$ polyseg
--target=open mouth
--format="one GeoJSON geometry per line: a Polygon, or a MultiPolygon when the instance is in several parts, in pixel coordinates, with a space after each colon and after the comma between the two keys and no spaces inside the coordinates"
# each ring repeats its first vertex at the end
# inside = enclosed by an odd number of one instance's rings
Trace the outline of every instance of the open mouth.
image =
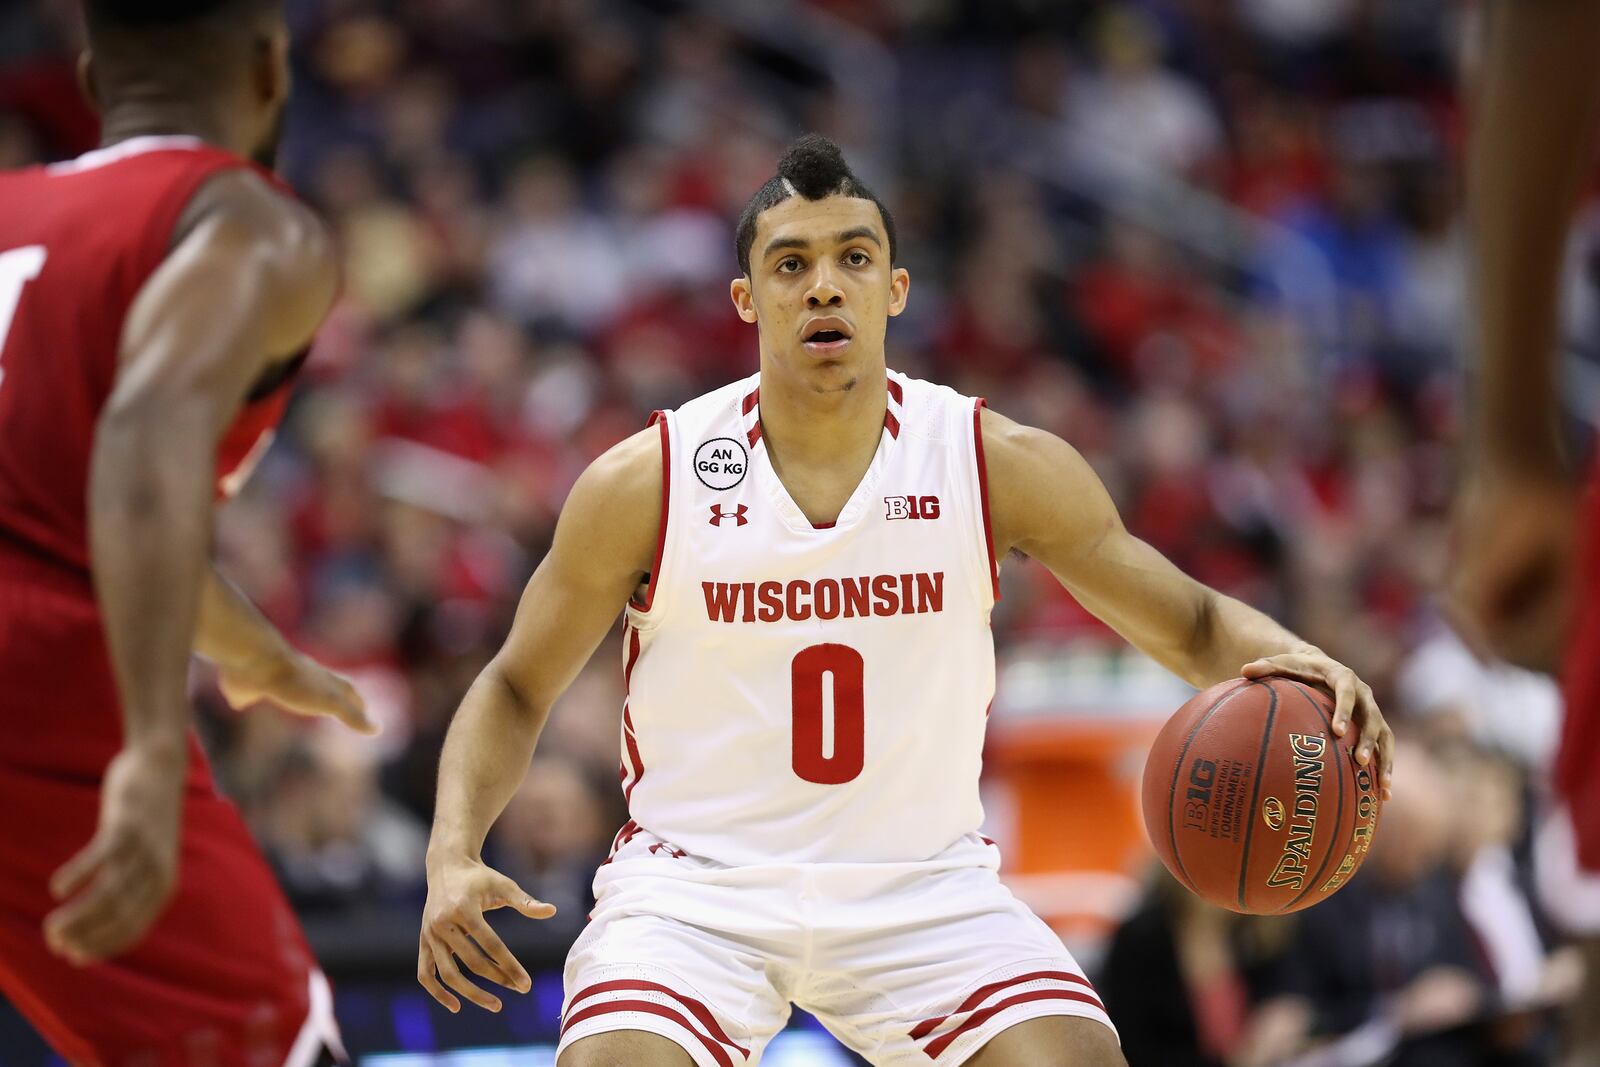
{"type": "Polygon", "coordinates": [[[808,324],[803,339],[804,345],[814,350],[833,350],[845,346],[851,339],[851,333],[847,323],[835,318],[823,318],[808,324]]]}

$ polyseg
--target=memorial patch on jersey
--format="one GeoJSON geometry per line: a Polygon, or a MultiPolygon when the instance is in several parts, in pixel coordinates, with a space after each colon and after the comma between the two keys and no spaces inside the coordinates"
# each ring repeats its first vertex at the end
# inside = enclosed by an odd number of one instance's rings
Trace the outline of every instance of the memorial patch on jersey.
{"type": "Polygon", "coordinates": [[[694,471],[700,482],[709,488],[720,491],[733,488],[742,482],[748,468],[748,454],[744,445],[735,439],[728,437],[717,437],[704,442],[696,451],[693,463],[694,471]]]}
{"type": "Polygon", "coordinates": [[[819,620],[943,612],[944,571],[867,576],[754,582],[701,582],[709,621],[735,623],[819,620]]]}

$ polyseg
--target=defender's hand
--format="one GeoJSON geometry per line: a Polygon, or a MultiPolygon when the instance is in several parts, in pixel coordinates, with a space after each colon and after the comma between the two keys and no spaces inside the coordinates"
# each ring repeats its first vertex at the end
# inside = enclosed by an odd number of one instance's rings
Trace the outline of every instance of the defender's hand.
{"type": "Polygon", "coordinates": [[[553,906],[534,900],[513,881],[478,861],[464,858],[447,862],[428,863],[428,893],[421,930],[417,977],[425,989],[452,1013],[460,1011],[460,1002],[444,986],[484,1009],[498,1013],[502,1002],[476,985],[460,972],[457,959],[480,977],[524,994],[531,988],[531,979],[483,917],[485,911],[509,906],[528,918],[547,919],[557,912],[553,906]]]}
{"type": "Polygon", "coordinates": [[[1352,718],[1359,719],[1359,735],[1355,753],[1358,764],[1369,766],[1376,753],[1380,786],[1385,800],[1392,797],[1394,737],[1375,701],[1371,688],[1349,668],[1313,647],[1302,651],[1263,658],[1244,665],[1240,674],[1251,680],[1277,675],[1324,687],[1334,695],[1336,705],[1332,728],[1337,737],[1345,737],[1352,718]]]}
{"type": "Polygon", "coordinates": [[[44,919],[44,936],[51,951],[80,967],[123,951],[139,939],[163,911],[176,884],[181,800],[188,750],[180,748],[177,756],[156,756],[134,749],[125,749],[109,763],[103,782],[99,823],[92,841],[53,874],[49,886],[53,898],[64,902],[44,919]]]}
{"type": "Polygon", "coordinates": [[[348,679],[299,652],[291,653],[258,666],[222,668],[219,672],[219,686],[224,697],[234,709],[243,710],[259,702],[268,701],[292,713],[304,716],[323,716],[337,719],[356,732],[372,735],[379,731],[377,724],[367,716],[363,699],[348,679]]]}
{"type": "Polygon", "coordinates": [[[1571,487],[1558,479],[1484,475],[1476,479],[1463,494],[1454,519],[1457,557],[1449,592],[1452,619],[1471,645],[1477,645],[1518,666],[1553,673],[1559,668],[1574,608],[1574,560],[1578,521],[1577,497],[1571,487]]]}

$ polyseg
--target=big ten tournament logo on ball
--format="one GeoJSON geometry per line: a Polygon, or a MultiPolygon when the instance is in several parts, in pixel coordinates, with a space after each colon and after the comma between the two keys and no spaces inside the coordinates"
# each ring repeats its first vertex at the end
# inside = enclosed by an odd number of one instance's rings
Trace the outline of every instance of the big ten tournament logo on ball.
{"type": "Polygon", "coordinates": [[[1243,814],[1247,805],[1246,792],[1253,782],[1250,768],[1242,761],[1197,758],[1190,763],[1183,809],[1183,820],[1186,828],[1198,830],[1215,839],[1239,840],[1243,827],[1243,814]]]}
{"type": "Polygon", "coordinates": [[[719,437],[704,442],[696,451],[693,464],[695,473],[701,483],[714,490],[725,490],[733,488],[742,482],[748,468],[748,454],[743,444],[733,438],[719,437]]]}

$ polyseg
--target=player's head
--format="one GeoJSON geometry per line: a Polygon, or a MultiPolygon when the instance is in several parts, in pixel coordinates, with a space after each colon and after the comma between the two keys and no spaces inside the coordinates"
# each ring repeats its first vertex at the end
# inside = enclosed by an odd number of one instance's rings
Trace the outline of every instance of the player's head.
{"type": "Polygon", "coordinates": [[[904,310],[910,275],[894,265],[896,237],[892,213],[851,171],[837,144],[811,133],[790,144],[773,176],[760,188],[742,212],[735,236],[742,275],[731,283],[731,294],[739,316],[759,327],[763,370],[795,377],[817,391],[849,390],[860,376],[882,373],[887,318],[904,310]]]}
{"type": "Polygon", "coordinates": [[[269,154],[275,143],[289,82],[288,37],[280,0],[83,0],[88,46],[80,67],[85,89],[103,115],[119,108],[141,108],[159,123],[162,112],[184,121],[222,127],[194,132],[226,137],[234,150],[257,157],[269,154]]]}

